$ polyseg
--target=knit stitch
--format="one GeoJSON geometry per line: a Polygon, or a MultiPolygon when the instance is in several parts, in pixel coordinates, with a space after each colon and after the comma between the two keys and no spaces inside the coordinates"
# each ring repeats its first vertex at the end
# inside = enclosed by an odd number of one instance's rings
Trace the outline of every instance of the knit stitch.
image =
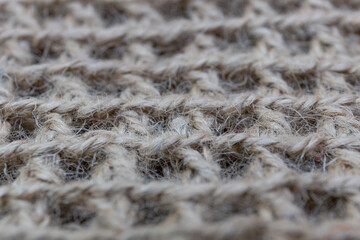
{"type": "Polygon", "coordinates": [[[0,239],[354,239],[360,236],[360,131],[360,0],[68,0],[0,0],[0,239]]]}

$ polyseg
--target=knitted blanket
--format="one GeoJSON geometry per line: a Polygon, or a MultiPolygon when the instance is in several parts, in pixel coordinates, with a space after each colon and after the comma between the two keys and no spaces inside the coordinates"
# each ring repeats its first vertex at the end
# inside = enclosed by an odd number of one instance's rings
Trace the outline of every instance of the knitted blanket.
{"type": "Polygon", "coordinates": [[[359,238],[360,200],[360,1],[355,0],[42,0],[0,0],[0,239],[350,239],[359,238]]]}

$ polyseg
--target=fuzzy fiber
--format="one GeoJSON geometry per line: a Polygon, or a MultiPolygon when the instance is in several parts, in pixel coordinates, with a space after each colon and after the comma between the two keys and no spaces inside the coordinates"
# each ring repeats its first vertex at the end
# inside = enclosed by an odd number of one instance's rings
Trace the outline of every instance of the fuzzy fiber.
{"type": "Polygon", "coordinates": [[[304,239],[357,239],[360,235],[360,0],[41,0],[0,0],[0,239],[304,239]]]}

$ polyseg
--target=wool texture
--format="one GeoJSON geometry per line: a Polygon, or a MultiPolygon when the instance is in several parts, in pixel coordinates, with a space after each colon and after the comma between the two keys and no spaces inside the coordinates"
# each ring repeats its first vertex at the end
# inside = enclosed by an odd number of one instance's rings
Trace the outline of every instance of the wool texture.
{"type": "Polygon", "coordinates": [[[360,234],[360,0],[42,0],[0,0],[0,239],[278,239],[358,239],[360,234]]]}

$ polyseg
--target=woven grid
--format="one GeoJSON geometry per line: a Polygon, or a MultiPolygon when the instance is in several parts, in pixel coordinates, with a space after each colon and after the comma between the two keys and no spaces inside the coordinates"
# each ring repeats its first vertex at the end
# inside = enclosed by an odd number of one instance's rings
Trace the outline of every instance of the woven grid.
{"type": "Polygon", "coordinates": [[[340,239],[360,236],[357,223],[360,219],[360,65],[360,1],[356,0],[133,0],[71,0],[0,0],[0,238],[16,239],[251,239],[340,239]]]}

